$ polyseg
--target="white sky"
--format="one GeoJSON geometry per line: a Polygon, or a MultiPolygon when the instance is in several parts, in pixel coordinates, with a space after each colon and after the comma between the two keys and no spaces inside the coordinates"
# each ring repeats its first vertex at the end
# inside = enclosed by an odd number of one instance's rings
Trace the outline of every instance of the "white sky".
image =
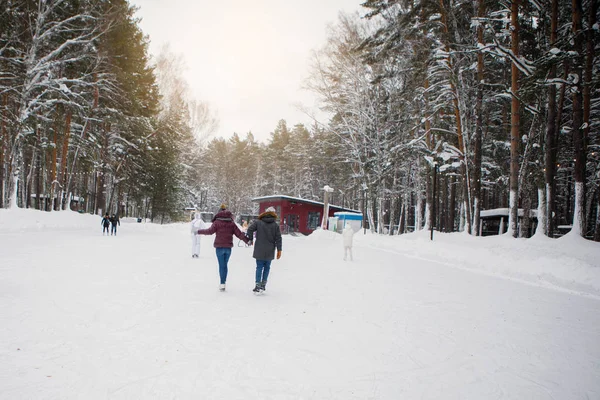
{"type": "Polygon", "coordinates": [[[295,105],[299,103],[316,111],[316,96],[301,87],[307,77],[311,51],[325,45],[327,25],[336,22],[340,11],[349,12],[359,11],[361,0],[260,0],[256,1],[240,0],[217,1],[209,0],[130,0],[131,4],[141,7],[136,16],[143,18],[140,25],[151,41],[150,50],[154,55],[167,41],[173,52],[182,55],[188,68],[184,76],[190,87],[192,96],[198,100],[208,102],[219,115],[220,126],[216,136],[229,137],[235,132],[243,136],[251,130],[257,140],[266,141],[280,119],[285,119],[289,127],[299,122],[311,126],[312,120],[295,105]]]}

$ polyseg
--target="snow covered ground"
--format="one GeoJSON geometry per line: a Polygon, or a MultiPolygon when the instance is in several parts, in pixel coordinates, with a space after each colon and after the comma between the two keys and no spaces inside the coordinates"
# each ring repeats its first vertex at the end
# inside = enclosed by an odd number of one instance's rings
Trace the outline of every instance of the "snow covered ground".
{"type": "Polygon", "coordinates": [[[123,220],[116,238],[101,235],[100,217],[71,213],[0,209],[0,399],[426,399],[599,399],[600,391],[600,244],[568,236],[555,241],[541,237],[521,241],[504,237],[473,238],[463,234],[436,234],[432,243],[427,232],[394,237],[356,234],[353,261],[344,262],[340,235],[322,231],[305,238],[284,236],[282,260],[274,261],[266,294],[253,296],[254,266],[250,248],[234,246],[226,293],[219,293],[217,265],[211,237],[203,237],[200,259],[192,259],[188,224],[159,225],[123,220]]]}

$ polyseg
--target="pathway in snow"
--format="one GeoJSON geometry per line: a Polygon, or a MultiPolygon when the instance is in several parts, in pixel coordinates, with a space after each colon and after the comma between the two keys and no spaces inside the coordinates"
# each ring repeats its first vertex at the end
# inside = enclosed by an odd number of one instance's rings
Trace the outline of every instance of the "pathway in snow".
{"type": "Polygon", "coordinates": [[[234,247],[226,293],[217,292],[218,277],[211,237],[202,239],[201,258],[192,260],[187,225],[162,227],[143,224],[122,224],[118,237],[100,237],[99,226],[87,231],[0,235],[0,399],[466,399],[583,399],[600,397],[600,301],[470,272],[367,247],[355,247],[355,262],[343,262],[341,242],[325,239],[284,237],[283,258],[273,263],[271,278],[265,296],[252,295],[254,265],[250,248],[234,247]]]}

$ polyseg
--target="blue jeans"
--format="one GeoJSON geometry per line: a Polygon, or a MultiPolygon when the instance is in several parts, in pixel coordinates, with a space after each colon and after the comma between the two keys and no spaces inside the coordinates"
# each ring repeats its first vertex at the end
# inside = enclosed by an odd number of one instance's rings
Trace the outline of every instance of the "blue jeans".
{"type": "Polygon", "coordinates": [[[216,254],[218,261],[219,267],[220,283],[225,285],[228,271],[228,261],[230,257],[232,249],[227,247],[216,248],[216,254]]]}
{"type": "Polygon", "coordinates": [[[270,268],[271,260],[256,260],[256,276],[255,282],[260,282],[264,281],[265,282],[267,281],[270,270],[270,268]]]}

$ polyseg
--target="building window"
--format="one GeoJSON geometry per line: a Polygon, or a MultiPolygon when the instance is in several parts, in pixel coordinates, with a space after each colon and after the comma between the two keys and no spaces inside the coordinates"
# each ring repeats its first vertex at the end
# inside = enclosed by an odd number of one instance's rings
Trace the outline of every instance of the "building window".
{"type": "Polygon", "coordinates": [[[314,230],[318,227],[320,219],[320,212],[309,212],[308,214],[307,227],[310,230],[314,230]]]}

